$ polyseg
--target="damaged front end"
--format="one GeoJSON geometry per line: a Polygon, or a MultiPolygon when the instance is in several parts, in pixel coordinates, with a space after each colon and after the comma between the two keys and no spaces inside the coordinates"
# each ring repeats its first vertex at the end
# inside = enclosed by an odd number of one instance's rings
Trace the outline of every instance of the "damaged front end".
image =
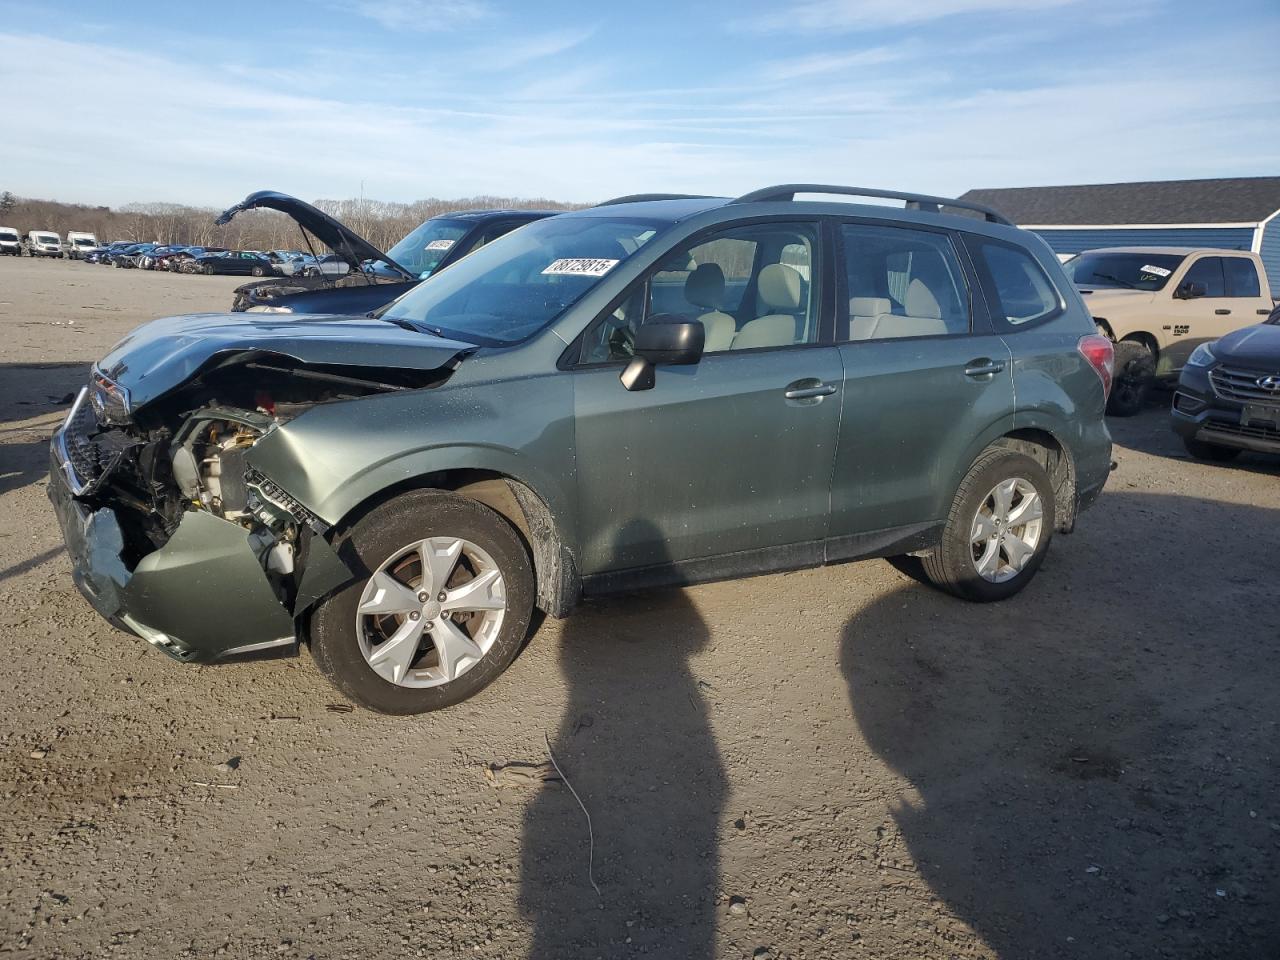
{"type": "Polygon", "coordinates": [[[50,495],[70,554],[76,586],[103,616],[182,661],[205,661],[296,644],[300,620],[315,602],[349,582],[353,574],[329,543],[329,527],[254,465],[254,445],[281,426],[317,405],[441,383],[451,370],[391,369],[371,372],[255,350],[216,355],[186,382],[135,411],[127,388],[95,368],[91,383],[80,391],[63,426],[52,436],[50,495]]]}

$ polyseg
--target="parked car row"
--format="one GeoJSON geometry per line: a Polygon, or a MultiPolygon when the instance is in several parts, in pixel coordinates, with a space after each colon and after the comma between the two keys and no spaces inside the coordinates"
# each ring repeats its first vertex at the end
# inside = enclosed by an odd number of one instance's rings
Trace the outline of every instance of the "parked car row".
{"type": "Polygon", "coordinates": [[[1192,457],[1219,462],[1231,461],[1244,451],[1280,454],[1280,310],[1259,253],[1213,248],[1127,247],[1090,250],[1067,260],[1064,269],[1082,295],[1099,331],[1114,343],[1116,372],[1107,413],[1123,416],[1135,414],[1145,405],[1150,390],[1159,383],[1175,386],[1171,407],[1171,425],[1192,457]]]}

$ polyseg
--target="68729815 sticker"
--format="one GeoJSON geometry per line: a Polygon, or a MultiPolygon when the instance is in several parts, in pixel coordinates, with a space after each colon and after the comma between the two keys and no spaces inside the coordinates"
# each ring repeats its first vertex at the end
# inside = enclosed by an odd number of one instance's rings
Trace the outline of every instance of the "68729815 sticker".
{"type": "Polygon", "coordinates": [[[602,277],[620,262],[616,259],[588,258],[562,258],[554,261],[540,272],[545,275],[582,276],[589,277],[602,277]]]}

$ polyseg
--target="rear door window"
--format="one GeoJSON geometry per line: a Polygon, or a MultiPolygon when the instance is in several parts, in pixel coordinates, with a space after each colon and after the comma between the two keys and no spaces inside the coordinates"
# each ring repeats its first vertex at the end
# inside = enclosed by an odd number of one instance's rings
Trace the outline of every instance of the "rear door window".
{"type": "Polygon", "coordinates": [[[1261,298],[1261,288],[1256,265],[1252,260],[1241,257],[1222,258],[1224,268],[1226,296],[1230,297],[1251,298],[1261,298]]]}
{"type": "Polygon", "coordinates": [[[859,224],[841,224],[848,303],[848,320],[836,340],[847,341],[964,334],[970,329],[967,289],[952,241],[946,234],[909,228],[859,224]]]}
{"type": "Polygon", "coordinates": [[[1226,296],[1225,282],[1223,270],[1223,257],[1204,257],[1197,260],[1189,269],[1183,280],[1184,284],[1195,282],[1203,284],[1205,288],[1205,297],[1212,298],[1220,298],[1226,296]]]}
{"type": "Polygon", "coordinates": [[[1049,318],[1062,310],[1062,300],[1052,282],[1039,263],[1030,253],[1012,245],[988,240],[978,240],[976,244],[983,265],[986,269],[995,299],[991,309],[1008,324],[1017,326],[1049,318]]]}

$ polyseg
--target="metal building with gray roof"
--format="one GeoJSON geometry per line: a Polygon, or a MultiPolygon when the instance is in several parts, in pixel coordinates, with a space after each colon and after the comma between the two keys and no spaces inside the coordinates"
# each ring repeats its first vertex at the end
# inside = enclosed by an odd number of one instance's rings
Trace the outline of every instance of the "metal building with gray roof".
{"type": "Polygon", "coordinates": [[[1280,292],[1280,176],[969,190],[961,199],[991,205],[1023,227],[1042,235],[1056,253],[1071,254],[1101,247],[1142,246],[1207,247],[1255,251],[1262,256],[1273,292],[1280,292]]]}

